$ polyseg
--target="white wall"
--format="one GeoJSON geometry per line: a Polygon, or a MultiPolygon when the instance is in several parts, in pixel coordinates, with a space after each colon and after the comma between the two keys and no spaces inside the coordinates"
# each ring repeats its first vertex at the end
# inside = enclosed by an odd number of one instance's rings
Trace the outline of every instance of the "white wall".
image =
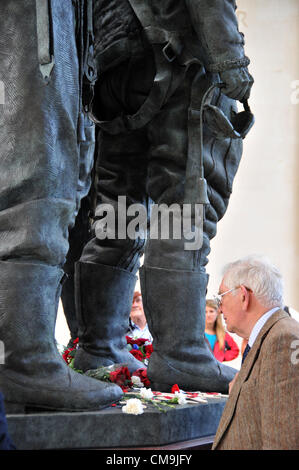
{"type": "Polygon", "coordinates": [[[236,177],[228,210],[222,221],[218,225],[218,232],[211,245],[212,248],[207,269],[210,275],[208,296],[217,292],[221,276],[221,270],[224,264],[233,260],[251,253],[259,253],[267,255],[281,270],[285,279],[285,303],[299,311],[298,266],[299,242],[298,204],[299,188],[299,144],[298,134],[299,112],[299,41],[299,0],[238,0],[239,29],[245,34],[245,50],[251,61],[249,68],[255,80],[250,100],[250,106],[256,118],[256,124],[244,141],[244,152],[240,167],[236,177]]]}

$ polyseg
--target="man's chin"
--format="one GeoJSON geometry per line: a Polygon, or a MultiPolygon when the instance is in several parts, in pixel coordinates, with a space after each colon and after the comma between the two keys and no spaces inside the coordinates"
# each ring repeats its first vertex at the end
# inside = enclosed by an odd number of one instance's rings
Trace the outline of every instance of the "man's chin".
{"type": "Polygon", "coordinates": [[[141,318],[141,314],[136,314],[136,311],[135,314],[131,315],[131,321],[132,319],[133,323],[136,323],[137,320],[141,318]]]}

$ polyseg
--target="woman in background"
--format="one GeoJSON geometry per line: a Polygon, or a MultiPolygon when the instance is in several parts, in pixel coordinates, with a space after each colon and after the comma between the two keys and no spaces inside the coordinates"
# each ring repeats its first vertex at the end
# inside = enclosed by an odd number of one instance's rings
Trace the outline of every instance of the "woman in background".
{"type": "Polygon", "coordinates": [[[225,330],[222,321],[221,314],[219,314],[216,302],[210,299],[207,299],[206,304],[206,313],[205,334],[205,338],[216,359],[221,362],[234,360],[238,356],[239,352],[239,347],[233,339],[225,330]]]}

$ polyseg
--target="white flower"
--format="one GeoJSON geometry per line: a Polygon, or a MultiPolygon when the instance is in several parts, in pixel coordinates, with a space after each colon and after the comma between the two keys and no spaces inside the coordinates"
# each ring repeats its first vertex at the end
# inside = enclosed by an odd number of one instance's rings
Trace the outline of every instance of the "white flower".
{"type": "Polygon", "coordinates": [[[131,414],[138,415],[143,413],[143,407],[142,402],[138,399],[133,398],[128,400],[126,405],[122,407],[122,412],[129,414],[131,414]]]}
{"type": "Polygon", "coordinates": [[[140,391],[141,398],[142,397],[144,399],[152,399],[154,395],[151,389],[152,388],[148,388],[148,389],[145,388],[140,391]]]}
{"type": "Polygon", "coordinates": [[[133,385],[134,386],[140,388],[144,387],[144,384],[141,382],[140,377],[136,376],[133,375],[131,378],[133,385]]]}
{"type": "Polygon", "coordinates": [[[178,403],[179,405],[183,405],[187,403],[187,401],[184,394],[180,392],[176,391],[175,393],[175,397],[178,398],[178,403]]]}

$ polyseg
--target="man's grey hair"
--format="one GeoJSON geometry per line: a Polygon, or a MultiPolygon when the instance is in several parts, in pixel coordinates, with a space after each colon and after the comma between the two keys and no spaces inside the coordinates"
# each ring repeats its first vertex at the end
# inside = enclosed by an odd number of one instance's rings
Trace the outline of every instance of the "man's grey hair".
{"type": "Polygon", "coordinates": [[[283,294],[283,281],[282,276],[278,268],[271,263],[267,258],[257,255],[251,255],[226,265],[223,270],[223,281],[226,287],[230,289],[242,285],[252,290],[258,301],[266,308],[284,307],[283,294]]]}

